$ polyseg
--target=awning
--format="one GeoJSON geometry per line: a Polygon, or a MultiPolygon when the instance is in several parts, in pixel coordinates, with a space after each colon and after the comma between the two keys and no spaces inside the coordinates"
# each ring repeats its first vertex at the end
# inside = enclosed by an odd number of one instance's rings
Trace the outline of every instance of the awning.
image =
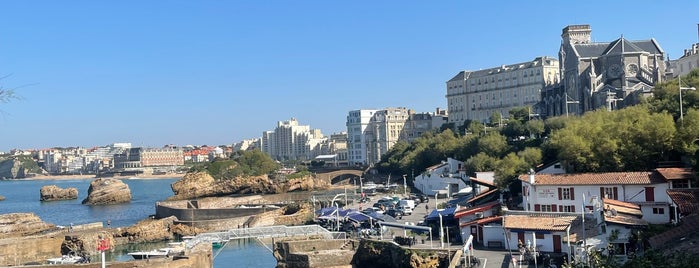
{"type": "Polygon", "coordinates": [[[409,225],[397,223],[389,222],[379,222],[379,224],[383,226],[394,227],[398,228],[415,230],[422,231],[430,232],[432,230],[431,228],[427,226],[423,226],[409,225]]]}

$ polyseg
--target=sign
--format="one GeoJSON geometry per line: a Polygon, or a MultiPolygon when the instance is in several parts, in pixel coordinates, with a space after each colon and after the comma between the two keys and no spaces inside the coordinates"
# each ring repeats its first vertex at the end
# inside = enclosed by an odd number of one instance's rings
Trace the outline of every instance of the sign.
{"type": "Polygon", "coordinates": [[[99,239],[97,245],[97,250],[100,251],[105,251],[110,249],[110,240],[108,239],[99,239]]]}
{"type": "Polygon", "coordinates": [[[539,189],[538,192],[538,197],[541,198],[554,198],[555,194],[553,189],[539,189]]]}

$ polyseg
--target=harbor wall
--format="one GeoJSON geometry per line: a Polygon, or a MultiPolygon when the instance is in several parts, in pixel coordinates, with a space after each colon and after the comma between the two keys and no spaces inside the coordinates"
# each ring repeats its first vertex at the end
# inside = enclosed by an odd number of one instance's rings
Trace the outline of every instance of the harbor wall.
{"type": "Polygon", "coordinates": [[[267,207],[243,208],[209,208],[205,209],[189,208],[176,208],[168,207],[162,204],[158,204],[156,207],[156,214],[155,216],[157,219],[164,218],[171,216],[175,216],[180,222],[199,221],[213,220],[244,217],[251,216],[270,211],[276,210],[279,208],[267,207]]]}
{"type": "Polygon", "coordinates": [[[44,260],[58,256],[61,256],[61,246],[64,240],[64,235],[57,235],[53,236],[49,236],[22,238],[11,238],[0,240],[0,267],[22,265],[40,260],[44,260]]]}

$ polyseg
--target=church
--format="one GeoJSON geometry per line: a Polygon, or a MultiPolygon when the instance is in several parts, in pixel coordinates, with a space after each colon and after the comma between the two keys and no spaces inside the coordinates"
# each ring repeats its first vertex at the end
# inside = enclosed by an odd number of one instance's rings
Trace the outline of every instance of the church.
{"type": "Polygon", "coordinates": [[[610,42],[591,42],[591,25],[569,25],[562,30],[562,40],[559,52],[559,66],[562,80],[545,87],[541,92],[541,101],[537,108],[541,115],[547,117],[572,114],[581,114],[585,112],[600,109],[614,110],[627,106],[638,104],[641,99],[651,94],[655,84],[663,82],[666,70],[665,55],[663,50],[655,39],[641,40],[629,40],[623,37],[610,42]]]}

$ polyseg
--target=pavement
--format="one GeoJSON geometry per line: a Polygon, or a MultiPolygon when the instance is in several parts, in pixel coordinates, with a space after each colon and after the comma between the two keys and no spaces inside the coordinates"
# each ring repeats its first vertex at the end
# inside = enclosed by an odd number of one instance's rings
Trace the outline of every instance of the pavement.
{"type": "MultiPolygon", "coordinates": [[[[487,268],[530,267],[525,264],[514,266],[512,260],[509,250],[499,250],[487,249],[474,244],[474,248],[472,255],[476,257],[480,260],[479,268],[487,268]]],[[[411,215],[402,216],[402,219],[397,219],[397,223],[416,225],[424,219],[436,206],[436,201],[432,195],[427,202],[429,210],[425,210],[425,203],[417,204],[411,215]]],[[[366,203],[356,203],[350,204],[347,208],[359,209],[360,205],[363,209],[371,206],[380,199],[385,196],[393,196],[393,194],[383,193],[378,193],[374,196],[369,196],[370,201],[366,203]]],[[[427,239],[423,245],[420,241],[412,247],[421,248],[435,248],[443,248],[438,238],[431,240],[427,239]]],[[[453,244],[444,242],[444,249],[453,250],[463,250],[463,244],[453,244]]],[[[394,232],[397,236],[402,236],[402,230],[396,228],[392,228],[394,232]]],[[[390,235],[384,234],[383,240],[391,240],[390,235]]],[[[513,251],[514,257],[519,258],[518,252],[513,251]]],[[[440,204],[448,200],[443,199],[439,199],[440,204]]],[[[404,196],[401,194],[395,194],[398,196],[404,196]]],[[[531,267],[535,267],[532,263],[531,267]]]]}

